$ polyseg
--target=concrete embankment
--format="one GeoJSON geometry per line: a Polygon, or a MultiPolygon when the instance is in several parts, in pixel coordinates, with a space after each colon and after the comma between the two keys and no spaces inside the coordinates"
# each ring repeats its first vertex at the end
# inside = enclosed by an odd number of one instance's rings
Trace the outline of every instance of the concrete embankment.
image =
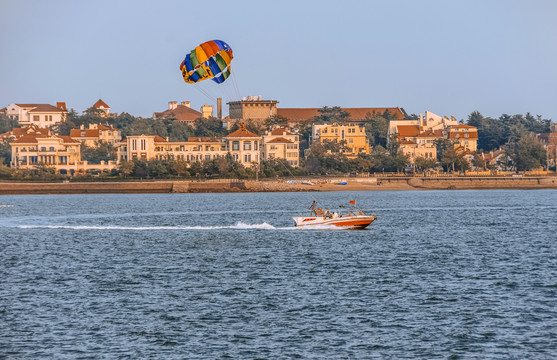
{"type": "Polygon", "coordinates": [[[399,190],[453,190],[476,189],[557,189],[557,177],[378,177],[376,178],[339,178],[301,181],[297,179],[296,183],[273,181],[245,181],[241,180],[223,181],[161,181],[105,182],[75,182],[53,183],[25,182],[0,182],[0,195],[17,194],[73,194],[132,193],[215,193],[238,192],[286,192],[309,191],[364,191],[399,190]]]}

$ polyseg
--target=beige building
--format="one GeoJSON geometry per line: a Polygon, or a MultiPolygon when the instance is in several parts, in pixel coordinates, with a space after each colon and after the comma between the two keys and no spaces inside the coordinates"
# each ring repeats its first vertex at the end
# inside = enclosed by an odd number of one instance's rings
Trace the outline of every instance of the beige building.
{"type": "Polygon", "coordinates": [[[473,152],[477,151],[478,132],[476,127],[469,125],[462,124],[449,127],[449,139],[457,143],[463,148],[468,151],[473,152]]]}
{"type": "Polygon", "coordinates": [[[2,109],[9,118],[17,120],[20,125],[27,126],[35,125],[42,128],[49,127],[57,123],[65,120],[68,113],[65,102],[58,102],[55,106],[48,104],[9,104],[6,108],[2,109]]]}
{"type": "Polygon", "coordinates": [[[290,132],[287,128],[278,128],[267,132],[262,138],[262,157],[264,160],[281,159],[285,159],[290,166],[295,167],[299,167],[299,136],[290,132]]]}
{"type": "Polygon", "coordinates": [[[369,145],[364,127],[353,123],[343,124],[338,124],[334,124],[316,125],[317,124],[312,125],[312,141],[320,141],[321,143],[332,142],[341,144],[344,147],[343,154],[350,158],[355,158],[359,154],[369,154],[369,145]]]}
{"type": "Polygon", "coordinates": [[[400,133],[398,132],[399,129],[404,126],[413,126],[418,127],[420,131],[433,130],[439,130],[443,131],[447,129],[451,126],[458,125],[458,121],[452,115],[450,119],[446,116],[443,117],[428,111],[426,111],[425,114],[420,114],[419,119],[403,120],[405,119],[391,120],[389,123],[389,127],[388,136],[400,133]]]}
{"type": "Polygon", "coordinates": [[[168,140],[156,135],[138,135],[134,136],[129,136],[119,144],[117,151],[117,156],[118,162],[125,161],[130,161],[134,159],[151,160],[165,160],[163,159],[190,161],[190,162],[207,160],[226,156],[227,152],[226,145],[221,139],[193,137],[184,142],[169,142],[168,140]]]}
{"type": "Polygon", "coordinates": [[[10,143],[12,156],[10,165],[12,168],[25,169],[32,169],[39,165],[43,165],[54,168],[57,173],[73,175],[79,173],[84,174],[89,171],[108,172],[117,168],[116,162],[112,161],[105,162],[101,160],[100,164],[90,164],[86,161],[81,161],[81,143],[68,136],[30,134],[32,135],[25,135],[10,143]]]}
{"type": "Polygon", "coordinates": [[[247,167],[257,166],[260,162],[260,151],[262,138],[258,135],[246,129],[246,127],[242,124],[240,128],[227,136],[224,139],[227,149],[236,161],[247,167]]]}
{"type": "Polygon", "coordinates": [[[277,114],[277,107],[278,101],[274,100],[264,100],[259,96],[249,96],[244,98],[240,101],[236,101],[228,102],[229,108],[229,115],[223,125],[229,129],[238,121],[242,122],[247,120],[251,120],[257,122],[263,122],[268,119],[268,118],[277,114]]]}
{"type": "Polygon", "coordinates": [[[87,130],[84,125],[80,125],[80,129],[72,129],[70,132],[70,137],[75,140],[79,141],[85,145],[89,147],[97,147],[101,143],[115,144],[121,141],[121,132],[117,129],[109,125],[97,124],[89,124],[89,128],[87,130]]]}

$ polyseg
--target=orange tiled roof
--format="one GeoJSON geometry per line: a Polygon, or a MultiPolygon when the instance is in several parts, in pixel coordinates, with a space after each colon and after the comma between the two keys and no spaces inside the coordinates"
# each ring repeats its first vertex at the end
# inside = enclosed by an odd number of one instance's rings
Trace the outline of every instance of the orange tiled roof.
{"type": "Polygon", "coordinates": [[[155,112],[154,115],[155,118],[173,118],[179,121],[193,121],[198,119],[202,117],[202,113],[184,105],[178,105],[175,109],[171,110],[167,110],[162,112],[155,112]]]}
{"type": "Polygon", "coordinates": [[[102,108],[101,107],[106,109],[110,109],[110,105],[109,107],[105,102],[100,99],[92,106],[97,109],[98,109],[102,108]]]}
{"type": "Polygon", "coordinates": [[[278,138],[273,139],[269,141],[266,141],[266,143],[293,143],[293,141],[286,139],[282,137],[278,137],[278,138]]]}
{"type": "Polygon", "coordinates": [[[399,142],[401,143],[399,144],[404,145],[416,145],[418,144],[410,140],[403,140],[399,142]]]}
{"type": "Polygon", "coordinates": [[[80,142],[73,139],[69,136],[63,136],[55,135],[51,136],[39,134],[27,134],[29,135],[25,135],[14,141],[11,143],[25,144],[34,143],[38,143],[37,139],[42,138],[58,138],[62,139],[64,143],[78,143],[80,142]]]}
{"type": "Polygon", "coordinates": [[[251,137],[255,137],[259,138],[259,136],[252,132],[248,130],[243,126],[242,127],[225,137],[230,138],[234,138],[251,137]]]}
{"type": "Polygon", "coordinates": [[[84,137],[91,138],[98,138],[99,136],[99,130],[97,129],[72,129],[70,132],[70,137],[75,138],[86,138],[84,137]],[[81,132],[85,132],[84,136],[81,132]]]}
{"type": "Polygon", "coordinates": [[[65,112],[65,110],[63,110],[55,106],[48,104],[15,104],[18,106],[24,108],[29,108],[33,109],[28,112],[65,112]]]}
{"type": "Polygon", "coordinates": [[[167,142],[167,140],[158,135],[155,135],[154,137],[154,141],[157,142],[167,142]]]}
{"type": "MultiPolygon", "coordinates": [[[[394,107],[388,108],[382,107],[384,108],[341,108],[350,114],[350,120],[356,121],[365,119],[369,115],[373,116],[375,114],[381,115],[387,111],[396,119],[404,119],[406,115],[405,111],[399,107],[394,107]]],[[[308,120],[320,115],[319,108],[277,108],[277,115],[282,116],[290,120],[295,120],[299,121],[308,120]]]]}
{"type": "Polygon", "coordinates": [[[396,127],[399,139],[401,139],[407,137],[415,137],[419,135],[420,133],[420,126],[416,125],[399,125],[396,127]]]}
{"type": "Polygon", "coordinates": [[[292,133],[287,129],[289,128],[276,128],[272,130],[271,133],[272,136],[283,135],[296,135],[292,133]]]}
{"type": "Polygon", "coordinates": [[[443,134],[441,130],[427,130],[417,135],[417,137],[424,138],[426,137],[441,138],[443,137],[443,134]]]}

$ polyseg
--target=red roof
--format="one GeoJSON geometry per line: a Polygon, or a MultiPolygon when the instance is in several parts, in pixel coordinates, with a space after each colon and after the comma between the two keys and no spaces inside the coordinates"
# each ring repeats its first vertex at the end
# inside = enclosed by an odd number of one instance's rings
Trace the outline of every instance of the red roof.
{"type": "Polygon", "coordinates": [[[97,109],[103,108],[106,109],[110,109],[110,105],[109,107],[105,102],[100,99],[92,106],[97,109]]]}
{"type": "Polygon", "coordinates": [[[293,133],[289,132],[290,131],[286,128],[276,128],[272,130],[270,135],[274,136],[281,135],[294,135],[293,133]]]}
{"type": "Polygon", "coordinates": [[[62,139],[64,143],[80,143],[69,136],[62,136],[56,135],[50,136],[38,134],[28,134],[30,135],[25,135],[14,141],[11,143],[19,143],[23,144],[34,143],[38,143],[37,139],[42,138],[58,138],[62,139]]]}
{"type": "Polygon", "coordinates": [[[179,121],[193,121],[198,119],[202,117],[202,113],[184,105],[177,105],[176,109],[171,110],[167,110],[162,112],[154,112],[154,118],[168,118],[175,119],[179,121]]]}
{"type": "Polygon", "coordinates": [[[400,139],[408,137],[415,137],[419,135],[420,133],[420,126],[416,125],[399,125],[396,127],[399,139],[400,139]]]}
{"type": "Polygon", "coordinates": [[[70,137],[75,138],[85,138],[83,137],[93,138],[91,137],[98,138],[99,136],[99,130],[97,129],[72,129],[70,132],[70,137]],[[83,132],[86,134],[82,135],[82,133],[83,132]]]}
{"type": "Polygon", "coordinates": [[[55,106],[48,104],[14,104],[16,105],[23,108],[29,108],[33,109],[28,112],[66,112],[66,110],[61,109],[55,106]]]}
{"type": "MultiPolygon", "coordinates": [[[[406,115],[405,111],[399,107],[393,107],[389,108],[343,108],[341,109],[349,113],[349,120],[356,121],[365,119],[369,115],[381,115],[388,111],[390,115],[397,119],[404,119],[406,115]]],[[[319,108],[277,108],[277,115],[284,117],[290,120],[298,121],[309,120],[320,115],[319,108]]]]}
{"type": "Polygon", "coordinates": [[[252,132],[246,129],[245,126],[242,125],[242,127],[225,137],[230,138],[236,138],[251,137],[255,137],[259,138],[259,136],[252,132]]]}
{"type": "Polygon", "coordinates": [[[424,138],[428,137],[429,138],[443,138],[443,134],[441,130],[427,130],[417,135],[417,137],[424,138]]]}
{"type": "Polygon", "coordinates": [[[269,141],[266,141],[266,143],[292,143],[294,142],[287,139],[280,137],[273,139],[269,141]]]}
{"type": "Polygon", "coordinates": [[[2,134],[0,134],[0,138],[14,137],[17,138],[29,134],[34,134],[49,135],[50,133],[50,129],[46,128],[41,128],[35,125],[31,125],[31,126],[20,128],[13,128],[12,131],[7,132],[2,134]]]}
{"type": "Polygon", "coordinates": [[[158,135],[155,135],[154,137],[154,141],[157,142],[167,142],[167,140],[158,135]]]}

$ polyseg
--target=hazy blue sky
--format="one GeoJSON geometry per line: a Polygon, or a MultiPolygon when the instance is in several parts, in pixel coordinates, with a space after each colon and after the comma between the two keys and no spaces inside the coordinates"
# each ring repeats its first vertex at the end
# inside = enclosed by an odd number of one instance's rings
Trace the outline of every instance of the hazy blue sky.
{"type": "MultiPolygon", "coordinates": [[[[151,116],[153,112],[166,109],[168,100],[190,100],[195,109],[212,101],[182,79],[179,66],[186,53],[202,42],[214,39],[225,40],[234,50],[232,69],[241,96],[256,95],[280,101],[279,107],[320,107],[324,106],[367,107],[401,106],[409,113],[433,112],[465,119],[475,109],[487,116],[531,112],[557,121],[557,0],[494,1],[386,1],[218,1],[122,1],[58,1],[0,0],[0,107],[13,103],[52,103],[63,101],[80,113],[101,97],[112,107],[113,112],[128,112],[137,116],[151,116]]],[[[215,96],[221,95],[227,101],[237,96],[230,78],[222,88],[211,81],[201,87],[215,96]]]]}

